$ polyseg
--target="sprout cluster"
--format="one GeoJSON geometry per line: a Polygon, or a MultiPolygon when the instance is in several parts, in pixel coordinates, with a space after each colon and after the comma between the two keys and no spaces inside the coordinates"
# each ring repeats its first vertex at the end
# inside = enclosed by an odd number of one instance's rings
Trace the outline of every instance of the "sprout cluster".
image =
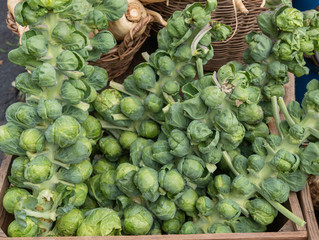
{"type": "MultiPolygon", "coordinates": [[[[13,185],[6,193],[3,200],[5,210],[16,215],[8,230],[9,236],[87,236],[255,232],[266,231],[267,225],[272,223],[279,212],[300,226],[306,223],[280,204],[287,201],[290,191],[301,191],[305,186],[308,174],[319,175],[318,115],[317,96],[319,92],[319,83],[316,79],[309,83],[302,107],[295,101],[285,105],[282,98],[284,94],[283,86],[288,80],[288,71],[306,74],[302,53],[310,54],[313,50],[294,49],[294,59],[288,61],[275,54],[283,51],[281,43],[293,38],[301,42],[301,30],[314,30],[317,17],[314,11],[302,13],[288,6],[264,13],[258,19],[259,25],[265,24],[265,14],[271,14],[272,33],[261,26],[262,34],[252,33],[246,37],[249,47],[244,56],[247,66],[233,61],[221,67],[217,73],[203,74],[203,66],[213,55],[212,41],[225,40],[230,34],[232,29],[211,19],[211,11],[216,8],[217,0],[209,0],[204,8],[200,3],[189,4],[186,9],[173,14],[165,27],[158,34],[159,49],[150,55],[144,54],[146,61],[136,66],[133,73],[120,84],[112,81],[109,88],[99,92],[106,84],[107,76],[104,70],[86,65],[82,53],[87,51],[88,56],[98,56],[97,50],[107,50],[106,41],[86,37],[85,47],[77,50],[68,49],[67,32],[56,38],[63,24],[85,36],[95,27],[105,37],[109,36],[102,26],[105,18],[111,21],[117,3],[111,6],[111,1],[88,1],[83,17],[69,13],[81,5],[71,5],[83,1],[55,1],[58,6],[45,5],[43,1],[27,0],[16,9],[24,8],[25,24],[29,24],[25,12],[37,8],[38,22],[30,26],[30,33],[25,33],[20,51],[28,57],[27,66],[33,74],[25,73],[17,78],[16,87],[27,95],[27,103],[15,103],[6,110],[7,124],[0,127],[0,149],[8,154],[17,155],[12,164],[10,181],[13,185]],[[36,37],[45,40],[46,54],[32,50],[29,38],[36,37]],[[279,135],[270,134],[267,121],[273,115],[279,135]],[[280,121],[279,110],[287,120],[280,121]],[[306,148],[300,146],[306,141],[310,142],[306,148]],[[75,58],[82,61],[74,63],[75,58]],[[29,45],[30,51],[24,52],[29,45]]],[[[318,37],[311,40],[317,43],[318,37]]]]}

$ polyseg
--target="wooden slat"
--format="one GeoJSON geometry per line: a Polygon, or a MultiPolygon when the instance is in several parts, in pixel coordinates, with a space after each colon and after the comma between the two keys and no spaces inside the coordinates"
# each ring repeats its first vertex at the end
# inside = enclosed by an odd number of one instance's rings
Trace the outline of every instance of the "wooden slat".
{"type": "MultiPolygon", "coordinates": [[[[304,219],[303,213],[300,205],[299,202],[297,195],[295,192],[290,192],[289,199],[290,207],[292,212],[297,216],[302,219],[304,219]]],[[[294,223],[293,222],[294,229],[297,231],[307,231],[306,226],[302,226],[302,227],[294,223]]]]}
{"type": "MultiPolygon", "coordinates": [[[[170,240],[307,240],[307,231],[299,231],[295,232],[285,232],[251,233],[237,233],[215,234],[206,234],[184,235],[157,235],[135,236],[125,236],[103,237],[63,237],[59,238],[51,237],[41,238],[41,240],[58,240],[56,239],[63,240],[161,240],[165,239],[170,240]]],[[[8,240],[35,240],[35,238],[11,238],[8,240]]]]}
{"type": "Polygon", "coordinates": [[[319,233],[318,224],[316,219],[312,202],[311,198],[309,185],[307,184],[305,189],[300,192],[300,201],[307,224],[308,238],[310,240],[319,240],[319,233]]]}

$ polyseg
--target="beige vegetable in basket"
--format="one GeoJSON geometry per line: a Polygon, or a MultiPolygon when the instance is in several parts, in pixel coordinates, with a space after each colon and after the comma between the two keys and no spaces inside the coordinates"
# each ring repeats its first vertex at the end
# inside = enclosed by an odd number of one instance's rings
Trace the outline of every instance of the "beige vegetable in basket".
{"type": "MultiPolygon", "coordinates": [[[[23,0],[8,0],[7,2],[7,6],[10,13],[14,16],[14,9],[16,5],[20,2],[25,1],[23,0]]],[[[23,36],[22,35],[24,32],[29,30],[29,27],[28,26],[24,27],[20,25],[17,23],[16,23],[19,36],[23,36]]]]}
{"type": "MultiPolygon", "coordinates": [[[[108,30],[111,31],[117,41],[119,41],[123,40],[125,36],[129,33],[132,33],[132,30],[137,26],[140,21],[148,15],[150,15],[154,17],[154,21],[159,23],[164,26],[166,26],[166,22],[161,16],[161,15],[154,11],[146,9],[140,1],[136,0],[128,0],[128,8],[126,13],[118,20],[114,22],[109,22],[109,25],[108,30]]],[[[143,34],[146,28],[146,26],[145,26],[134,36],[139,36],[143,34]]]]}

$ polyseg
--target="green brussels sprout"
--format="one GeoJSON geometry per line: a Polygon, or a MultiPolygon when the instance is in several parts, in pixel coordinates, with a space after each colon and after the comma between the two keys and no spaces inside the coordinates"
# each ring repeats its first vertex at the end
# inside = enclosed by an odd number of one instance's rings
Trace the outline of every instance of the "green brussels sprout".
{"type": "Polygon", "coordinates": [[[267,136],[266,139],[270,146],[274,149],[276,149],[280,144],[282,140],[280,136],[273,134],[271,134],[267,136]]]}
{"type": "Polygon", "coordinates": [[[245,123],[250,124],[256,124],[260,122],[263,118],[263,111],[261,107],[259,105],[255,104],[246,104],[244,103],[240,105],[238,109],[238,120],[245,123]]]}
{"type": "Polygon", "coordinates": [[[220,175],[215,176],[214,181],[214,185],[217,191],[222,194],[226,194],[230,192],[231,184],[231,180],[229,176],[224,174],[220,174],[220,175]]]}
{"type": "Polygon", "coordinates": [[[116,171],[114,170],[108,170],[101,175],[100,184],[100,188],[105,197],[110,200],[116,200],[118,196],[122,195],[122,193],[118,188],[116,185],[116,171]]]}
{"type": "Polygon", "coordinates": [[[240,154],[239,154],[235,156],[233,160],[233,165],[237,172],[244,175],[247,174],[248,163],[248,159],[244,156],[240,154]]]}
{"type": "Polygon", "coordinates": [[[122,149],[119,143],[115,138],[111,136],[106,136],[108,137],[101,138],[99,141],[99,145],[101,150],[106,157],[111,161],[117,161],[118,159],[122,154],[122,149]]]}
{"type": "Polygon", "coordinates": [[[31,34],[25,32],[22,37],[22,46],[25,52],[37,58],[45,57],[48,51],[48,43],[44,36],[40,35],[36,35],[30,36],[31,34]]]}
{"type": "Polygon", "coordinates": [[[268,65],[268,72],[271,76],[272,77],[277,81],[281,83],[286,83],[289,81],[288,72],[288,66],[278,61],[274,61],[268,65]]]}
{"type": "Polygon", "coordinates": [[[196,209],[198,210],[200,214],[204,216],[208,216],[213,214],[214,203],[213,202],[209,197],[205,196],[202,196],[198,198],[196,204],[196,209]]]}
{"type": "Polygon", "coordinates": [[[138,65],[134,68],[133,76],[134,80],[134,81],[137,87],[143,89],[147,90],[145,89],[153,88],[155,85],[156,79],[156,75],[154,71],[151,66],[150,66],[146,63],[142,63],[138,65]]]}
{"type": "Polygon", "coordinates": [[[302,108],[301,108],[299,103],[296,101],[292,101],[288,104],[287,108],[290,115],[294,121],[296,123],[300,123],[300,120],[303,114],[303,112],[302,108]]]}
{"type": "Polygon", "coordinates": [[[91,197],[89,196],[91,195],[87,195],[85,201],[82,206],[82,209],[89,210],[94,209],[99,207],[96,201],[91,197]]]}
{"type": "Polygon", "coordinates": [[[304,18],[304,25],[306,26],[319,27],[318,18],[318,12],[314,9],[306,11],[303,12],[304,18]]]}
{"type": "Polygon", "coordinates": [[[142,102],[138,99],[134,97],[126,97],[122,99],[120,103],[120,106],[122,113],[130,119],[134,121],[136,121],[142,118],[144,113],[144,108],[142,102]]]}
{"type": "Polygon", "coordinates": [[[155,202],[159,197],[159,189],[158,176],[158,172],[155,170],[151,168],[147,167],[143,167],[138,170],[134,177],[134,182],[139,191],[142,193],[142,197],[146,200],[150,201],[151,202],[155,202]]]}
{"type": "Polygon", "coordinates": [[[245,70],[249,75],[250,77],[250,82],[252,85],[259,86],[263,85],[266,81],[267,79],[266,72],[263,70],[261,65],[257,63],[253,63],[248,65],[247,66],[245,70]]]}
{"type": "Polygon", "coordinates": [[[289,124],[287,120],[282,120],[279,124],[279,126],[281,130],[283,136],[287,136],[289,133],[289,128],[290,128],[289,124]]]}
{"type": "Polygon", "coordinates": [[[186,212],[187,215],[192,216],[196,214],[196,204],[198,197],[196,191],[191,188],[186,188],[179,196],[175,201],[176,205],[182,210],[186,212]]]}
{"type": "Polygon", "coordinates": [[[42,132],[39,130],[35,128],[31,128],[22,132],[22,133],[20,137],[20,141],[19,143],[20,147],[26,151],[33,153],[38,152],[42,152],[44,148],[45,140],[45,138],[42,132]]]}
{"type": "Polygon", "coordinates": [[[134,179],[134,175],[138,172],[139,168],[138,167],[128,163],[123,163],[119,165],[116,170],[116,186],[124,193],[128,196],[135,196],[139,195],[139,191],[138,190],[134,184],[133,179],[134,179]]]}
{"type": "Polygon", "coordinates": [[[180,173],[191,179],[195,179],[200,178],[203,174],[205,169],[205,165],[203,160],[200,158],[194,155],[187,155],[179,161],[177,168],[180,173]]]}
{"type": "Polygon", "coordinates": [[[71,36],[71,31],[72,33],[71,26],[71,25],[65,22],[59,21],[53,30],[51,34],[51,38],[56,42],[61,44],[64,43],[72,41],[71,36]]]}
{"type": "Polygon", "coordinates": [[[152,163],[147,161],[149,157],[151,160],[152,158],[152,150],[150,147],[149,150],[146,155],[147,156],[143,156],[147,147],[153,144],[153,141],[138,137],[131,145],[130,148],[130,159],[133,164],[134,165],[138,166],[140,163],[141,159],[141,157],[146,165],[149,166],[148,163],[150,163],[152,167],[153,166],[152,163]]]}
{"type": "MultiPolygon", "coordinates": [[[[106,70],[102,68],[95,66],[93,67],[93,71],[86,80],[87,83],[97,91],[104,89],[106,87],[108,80],[108,74],[106,70]]],[[[85,69],[82,71],[85,72],[85,69]]],[[[86,67],[89,66],[88,64],[86,67]]]]}
{"type": "Polygon", "coordinates": [[[92,45],[93,49],[98,49],[96,50],[103,52],[101,53],[105,53],[107,52],[111,49],[116,46],[117,43],[114,37],[110,31],[104,30],[103,31],[99,31],[94,37],[90,38],[90,44],[92,45]]]}
{"type": "Polygon", "coordinates": [[[180,71],[181,74],[184,79],[184,82],[189,82],[195,78],[196,74],[196,70],[194,66],[195,65],[189,64],[185,65],[184,65],[180,71]]]}
{"type": "Polygon", "coordinates": [[[257,154],[252,154],[254,155],[249,156],[248,160],[248,164],[250,168],[257,172],[261,171],[265,165],[265,161],[264,160],[261,156],[257,154]]]}
{"type": "Polygon", "coordinates": [[[186,155],[187,155],[188,151],[189,151],[190,143],[187,137],[184,132],[178,129],[174,129],[170,134],[169,139],[168,137],[168,142],[171,149],[170,153],[175,156],[178,157],[182,157],[186,155]]]}
{"type": "Polygon", "coordinates": [[[240,217],[235,221],[230,222],[229,224],[231,227],[234,233],[243,233],[258,232],[262,232],[266,231],[266,226],[264,225],[259,224],[252,219],[251,218],[243,217],[244,216],[240,217]]]}
{"type": "Polygon", "coordinates": [[[208,127],[206,124],[198,120],[193,120],[189,125],[187,129],[187,135],[190,140],[195,143],[199,143],[207,140],[213,133],[208,127]]]}
{"type": "Polygon", "coordinates": [[[232,33],[232,28],[229,26],[216,21],[212,25],[212,30],[211,28],[210,32],[212,36],[212,41],[225,41],[232,33]]]}
{"type": "Polygon", "coordinates": [[[206,153],[202,155],[202,159],[207,163],[216,164],[220,162],[222,158],[222,151],[220,147],[215,147],[211,149],[210,152],[206,153]]]}
{"type": "Polygon", "coordinates": [[[16,78],[15,83],[15,87],[20,91],[26,94],[38,96],[41,96],[42,94],[42,90],[38,84],[33,81],[31,75],[28,73],[20,73],[16,78]]]}
{"type": "Polygon", "coordinates": [[[110,200],[106,198],[101,190],[101,185],[100,187],[101,180],[100,182],[102,174],[97,174],[99,175],[94,175],[94,176],[88,179],[87,184],[89,193],[91,197],[95,199],[100,207],[106,207],[111,208],[113,205],[113,201],[110,200]]]}
{"type": "Polygon", "coordinates": [[[308,174],[317,174],[319,170],[319,166],[318,162],[319,156],[319,147],[317,144],[310,142],[306,148],[301,152],[300,156],[301,160],[300,169],[304,172],[308,174]]]}
{"type": "Polygon", "coordinates": [[[74,191],[74,195],[70,195],[70,196],[64,199],[64,202],[66,199],[68,204],[69,203],[76,207],[80,207],[80,206],[84,205],[85,202],[87,198],[88,194],[88,186],[84,183],[78,183],[80,184],[75,184],[75,186],[72,190],[74,191]]]}
{"type": "Polygon", "coordinates": [[[28,158],[24,156],[20,156],[20,157],[15,158],[12,163],[11,168],[11,175],[10,177],[20,182],[24,182],[25,180],[24,176],[24,172],[25,168],[29,161],[29,159],[28,158]]]}
{"type": "Polygon", "coordinates": [[[305,128],[298,124],[294,124],[289,130],[289,132],[290,136],[298,141],[298,142],[304,138],[305,132],[305,128]]]}
{"type": "Polygon", "coordinates": [[[121,221],[117,213],[113,210],[106,208],[95,208],[97,209],[93,209],[87,213],[85,218],[82,222],[78,228],[76,234],[78,236],[108,236],[121,235],[121,221]]]}
{"type": "Polygon", "coordinates": [[[134,75],[132,75],[134,74],[130,75],[125,79],[124,80],[123,85],[126,91],[131,94],[134,95],[138,96],[144,99],[147,95],[148,94],[146,90],[144,89],[139,88],[135,82],[134,75]]]}
{"type": "Polygon", "coordinates": [[[191,221],[187,221],[189,222],[185,222],[182,226],[180,230],[180,234],[195,234],[197,233],[195,224],[191,221]]]}
{"type": "Polygon", "coordinates": [[[40,87],[51,87],[55,86],[57,82],[56,75],[56,71],[53,66],[47,63],[43,63],[43,64],[39,66],[36,68],[35,69],[32,74],[32,80],[37,83],[40,87]]]}
{"type": "Polygon", "coordinates": [[[220,223],[216,223],[214,224],[208,229],[208,233],[232,233],[232,231],[230,227],[224,224],[220,223]]]}
{"type": "Polygon", "coordinates": [[[168,234],[178,234],[182,226],[182,225],[185,221],[185,213],[179,210],[177,210],[173,219],[163,221],[162,226],[163,231],[168,234]]]}
{"type": "Polygon", "coordinates": [[[87,89],[83,81],[79,80],[69,80],[63,82],[61,90],[61,96],[63,100],[69,104],[75,105],[80,103],[81,101],[84,97],[84,93],[87,89]]]}
{"type": "Polygon", "coordinates": [[[241,211],[240,207],[236,202],[231,199],[222,199],[217,205],[217,210],[221,215],[227,219],[235,219],[239,217],[241,213],[241,211]]]}
{"type": "Polygon", "coordinates": [[[55,154],[55,159],[67,164],[74,164],[79,163],[86,159],[91,155],[92,151],[92,146],[90,140],[84,137],[79,137],[79,138],[76,142],[76,143],[68,147],[59,149],[55,154]]]}
{"type": "Polygon", "coordinates": [[[239,86],[235,86],[230,96],[230,99],[234,100],[238,100],[243,102],[247,102],[248,98],[248,91],[247,93],[246,88],[241,87],[243,86],[237,85],[239,86]]]}
{"type": "Polygon", "coordinates": [[[159,173],[159,179],[160,187],[162,188],[169,193],[173,195],[175,195],[179,193],[184,189],[185,185],[185,184],[184,180],[182,176],[176,169],[172,169],[173,167],[174,166],[170,164],[162,167],[159,173]]]}
{"type": "Polygon", "coordinates": [[[272,40],[267,37],[267,36],[263,34],[259,34],[255,32],[252,32],[245,37],[246,41],[249,45],[250,56],[258,63],[265,59],[270,55],[273,45],[273,44],[272,40]]]}
{"type": "Polygon", "coordinates": [[[42,155],[38,155],[31,161],[26,165],[24,176],[26,180],[30,181],[32,183],[41,183],[51,178],[55,167],[54,166],[46,156],[42,155]]]}
{"type": "Polygon", "coordinates": [[[126,209],[125,207],[124,213],[123,228],[124,232],[133,235],[143,235],[147,234],[150,230],[153,224],[153,217],[151,213],[145,208],[139,205],[135,204],[131,205],[129,205],[126,209]]]}
{"type": "Polygon", "coordinates": [[[85,111],[71,105],[64,105],[62,111],[63,111],[63,115],[67,115],[72,117],[76,119],[80,124],[84,122],[87,119],[89,115],[88,111],[85,111]]]}
{"type": "Polygon", "coordinates": [[[219,141],[223,144],[222,147],[224,149],[227,151],[230,151],[236,149],[240,144],[243,140],[245,135],[245,130],[244,126],[240,123],[239,123],[234,133],[221,132],[221,141],[219,141]]]}
{"type": "Polygon", "coordinates": [[[180,38],[184,36],[185,33],[186,35],[187,29],[187,28],[184,17],[181,11],[175,11],[168,20],[166,28],[170,36],[174,38],[180,38]]]}
{"type": "Polygon", "coordinates": [[[173,219],[175,215],[176,211],[176,207],[174,201],[173,201],[169,199],[165,196],[160,196],[156,201],[151,203],[149,207],[149,209],[158,219],[163,221],[173,219]]]}
{"type": "Polygon", "coordinates": [[[106,172],[111,170],[115,170],[116,168],[114,163],[112,162],[110,162],[104,158],[102,158],[100,159],[95,161],[93,165],[93,173],[96,174],[102,174],[106,172]]]}
{"type": "Polygon", "coordinates": [[[298,155],[290,153],[284,149],[281,149],[277,151],[270,163],[280,172],[286,173],[289,172],[294,172],[298,168],[300,163],[300,159],[298,155]]]}
{"type": "Polygon", "coordinates": [[[94,11],[90,11],[86,19],[86,23],[90,28],[95,29],[102,30],[107,28],[108,26],[108,20],[104,14],[100,11],[96,9],[92,10],[94,11]]]}
{"type": "Polygon", "coordinates": [[[171,48],[170,44],[171,44],[173,40],[172,39],[167,30],[167,28],[162,28],[158,33],[157,35],[158,49],[162,50],[166,50],[166,51],[171,48]]]}
{"type": "Polygon", "coordinates": [[[111,114],[118,113],[120,112],[120,102],[122,98],[122,97],[121,93],[114,89],[105,89],[99,94],[97,96],[93,104],[98,113],[99,113],[105,118],[108,120],[111,118],[111,114]]]}
{"type": "Polygon", "coordinates": [[[154,121],[150,120],[143,120],[139,128],[139,135],[146,138],[154,138],[158,136],[160,132],[159,126],[154,121]]]}
{"type": "Polygon", "coordinates": [[[245,138],[251,142],[253,142],[256,137],[265,137],[269,135],[269,129],[266,123],[262,122],[261,122],[256,125],[246,125],[247,132],[246,130],[245,134],[245,138]]]}
{"type": "Polygon", "coordinates": [[[149,233],[151,235],[161,235],[162,233],[161,226],[159,222],[155,219],[154,219],[152,228],[151,229],[149,233]]]}
{"type": "Polygon", "coordinates": [[[25,155],[25,150],[20,147],[19,144],[21,134],[23,130],[19,127],[14,124],[9,122],[7,124],[0,126],[0,145],[1,151],[2,151],[7,154],[18,155],[25,155]]]}
{"type": "Polygon", "coordinates": [[[173,127],[182,129],[186,129],[189,124],[189,119],[184,116],[184,109],[182,103],[176,102],[170,106],[168,112],[165,113],[165,122],[173,127]]]}
{"type": "Polygon", "coordinates": [[[183,44],[179,46],[176,49],[175,54],[174,52],[174,57],[178,60],[182,62],[186,62],[190,60],[193,56],[192,55],[191,50],[189,46],[185,44],[183,44]]]}
{"type": "Polygon", "coordinates": [[[56,225],[57,231],[60,236],[74,236],[78,228],[81,224],[84,219],[84,215],[79,209],[73,208],[71,211],[63,215],[57,220],[56,225]]]}
{"type": "Polygon", "coordinates": [[[19,127],[26,129],[31,128],[33,128],[40,123],[41,120],[38,115],[35,108],[31,106],[21,102],[16,102],[18,103],[14,103],[7,108],[6,113],[6,120],[13,123],[19,127]]]}
{"type": "Polygon", "coordinates": [[[299,170],[296,170],[296,171],[289,173],[283,173],[279,172],[278,178],[282,180],[289,185],[290,191],[297,192],[298,192],[305,188],[307,181],[307,174],[299,170]]]}
{"type": "Polygon", "coordinates": [[[254,189],[254,187],[247,177],[246,177],[243,175],[237,175],[232,182],[232,188],[236,190],[238,192],[243,195],[247,195],[251,193],[254,189]]]}
{"type": "Polygon", "coordinates": [[[159,56],[156,63],[157,67],[162,74],[167,76],[171,74],[175,67],[175,63],[174,62],[169,55],[161,55],[163,56],[159,56]]]}
{"type": "Polygon", "coordinates": [[[152,154],[153,160],[163,165],[171,163],[173,161],[174,157],[170,152],[170,148],[168,142],[165,140],[157,140],[152,146],[152,154]]]}
{"type": "Polygon", "coordinates": [[[13,214],[14,212],[15,207],[17,203],[18,202],[23,198],[31,194],[26,190],[15,187],[11,187],[6,191],[4,196],[3,199],[3,206],[8,213],[13,214]]]}
{"type": "Polygon", "coordinates": [[[8,227],[8,236],[11,237],[36,237],[38,233],[38,226],[35,220],[32,219],[28,217],[26,217],[25,220],[26,226],[22,226],[17,220],[12,221],[8,227]]]}
{"type": "Polygon", "coordinates": [[[154,113],[160,112],[162,109],[164,102],[163,104],[163,100],[154,94],[150,94],[145,98],[144,102],[145,108],[150,111],[154,113]]]}
{"type": "Polygon", "coordinates": [[[173,96],[179,93],[180,87],[179,83],[175,81],[169,80],[168,82],[167,80],[163,86],[163,89],[162,90],[168,94],[173,96]]]}
{"type": "Polygon", "coordinates": [[[281,180],[276,178],[270,177],[262,182],[261,185],[262,193],[266,195],[269,198],[280,203],[282,203],[288,200],[289,196],[290,189],[288,184],[281,180]]]}
{"type": "Polygon", "coordinates": [[[218,109],[214,120],[218,126],[220,128],[225,132],[229,133],[233,133],[237,131],[239,122],[238,121],[237,117],[235,115],[230,109],[226,108],[222,109],[218,109]]]}
{"type": "Polygon", "coordinates": [[[259,156],[264,157],[267,155],[267,152],[264,146],[265,146],[266,141],[267,140],[261,137],[256,137],[254,141],[253,142],[252,147],[254,152],[258,154],[259,156]]]}
{"type": "Polygon", "coordinates": [[[46,130],[45,135],[48,142],[56,144],[62,148],[64,148],[70,146],[76,142],[80,134],[80,130],[81,126],[80,125],[76,119],[70,116],[62,116],[58,118],[57,118],[51,126],[46,130]]]}
{"type": "Polygon", "coordinates": [[[59,178],[64,180],[75,184],[79,183],[84,182],[90,177],[93,171],[93,168],[89,159],[88,159],[76,164],[72,164],[68,169],[62,168],[59,169],[58,174],[59,178]]]}
{"type": "Polygon", "coordinates": [[[132,132],[124,131],[123,133],[122,131],[119,141],[120,145],[121,143],[122,148],[126,149],[130,149],[131,144],[136,140],[138,136],[137,135],[137,134],[132,132]]]}
{"type": "Polygon", "coordinates": [[[90,139],[96,140],[100,138],[102,134],[102,127],[100,121],[92,116],[88,116],[88,118],[81,124],[83,128],[84,128],[86,133],[86,137],[90,139]]]}
{"type": "Polygon", "coordinates": [[[54,120],[61,116],[62,114],[62,106],[56,99],[46,100],[43,98],[41,98],[38,104],[37,108],[37,112],[39,116],[43,119],[50,119],[54,120]]]}
{"type": "Polygon", "coordinates": [[[56,64],[58,69],[62,71],[78,71],[82,69],[84,64],[84,60],[81,55],[73,51],[67,50],[66,50],[62,52],[57,56],[57,62],[56,64]]]}
{"type": "Polygon", "coordinates": [[[273,21],[272,21],[274,14],[274,12],[270,11],[264,11],[258,15],[257,20],[258,26],[263,33],[273,39],[277,39],[278,35],[277,27],[273,21]]]}
{"type": "Polygon", "coordinates": [[[270,205],[267,201],[263,199],[258,198],[249,201],[246,203],[246,207],[249,212],[249,213],[254,220],[258,223],[264,225],[268,225],[272,223],[277,215],[277,210],[270,205]]]}
{"type": "Polygon", "coordinates": [[[303,27],[303,13],[296,9],[291,7],[292,8],[283,8],[277,11],[277,13],[275,17],[275,23],[278,28],[283,31],[292,32],[297,28],[299,27],[303,27]]]}

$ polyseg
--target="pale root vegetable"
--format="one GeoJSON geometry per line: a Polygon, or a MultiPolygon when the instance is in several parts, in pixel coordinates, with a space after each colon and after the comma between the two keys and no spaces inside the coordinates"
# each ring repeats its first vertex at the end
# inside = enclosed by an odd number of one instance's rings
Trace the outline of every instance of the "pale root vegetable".
{"type": "MultiPolygon", "coordinates": [[[[131,37],[133,38],[132,34],[132,30],[138,25],[141,20],[145,18],[149,15],[153,16],[155,22],[157,22],[163,25],[164,26],[166,26],[166,23],[159,13],[149,10],[147,10],[140,1],[136,0],[128,0],[128,8],[126,13],[118,20],[114,22],[109,22],[109,25],[108,30],[111,31],[117,41],[119,41],[123,40],[126,35],[130,33],[131,33],[131,37]]],[[[145,32],[146,26],[146,24],[141,30],[136,33],[135,36],[139,36],[143,34],[145,32]]]]}
{"type": "Polygon", "coordinates": [[[249,13],[248,9],[246,8],[242,1],[243,0],[235,0],[236,7],[240,10],[240,12],[246,15],[249,13]]]}

